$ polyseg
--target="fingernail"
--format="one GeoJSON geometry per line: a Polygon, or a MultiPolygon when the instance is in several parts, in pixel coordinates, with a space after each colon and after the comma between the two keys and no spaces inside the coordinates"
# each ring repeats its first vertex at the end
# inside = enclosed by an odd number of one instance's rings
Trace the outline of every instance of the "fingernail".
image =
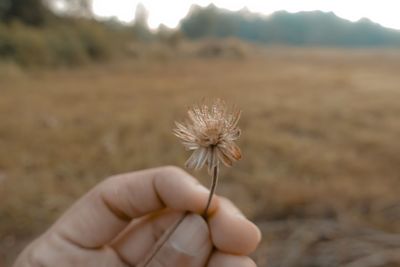
{"type": "Polygon", "coordinates": [[[196,214],[188,214],[172,235],[169,240],[170,245],[176,250],[185,254],[193,256],[197,255],[200,250],[207,246],[210,241],[208,226],[202,217],[196,214]]]}

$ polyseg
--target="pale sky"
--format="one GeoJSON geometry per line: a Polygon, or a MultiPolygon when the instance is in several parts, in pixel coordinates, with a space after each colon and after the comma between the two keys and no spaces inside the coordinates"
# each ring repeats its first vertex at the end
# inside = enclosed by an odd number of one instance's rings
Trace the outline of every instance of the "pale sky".
{"type": "Polygon", "coordinates": [[[400,29],[400,0],[263,0],[216,0],[212,1],[202,0],[144,0],[140,1],[132,0],[93,0],[93,10],[99,17],[109,17],[116,16],[120,21],[129,22],[133,20],[137,3],[141,2],[149,12],[149,27],[156,28],[162,23],[171,28],[176,27],[181,19],[188,13],[189,9],[192,4],[197,4],[201,6],[206,6],[213,2],[216,6],[232,10],[239,10],[246,6],[252,12],[265,14],[269,14],[279,10],[287,10],[288,12],[309,11],[313,10],[330,11],[341,17],[352,21],[356,21],[364,17],[368,18],[386,27],[400,29]]]}

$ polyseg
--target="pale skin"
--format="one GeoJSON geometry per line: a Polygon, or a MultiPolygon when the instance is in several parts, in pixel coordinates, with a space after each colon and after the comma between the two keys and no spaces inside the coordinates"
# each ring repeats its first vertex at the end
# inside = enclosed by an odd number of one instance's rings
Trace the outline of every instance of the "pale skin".
{"type": "Polygon", "coordinates": [[[198,183],[196,179],[177,167],[161,167],[111,177],[96,186],[79,200],[49,229],[23,251],[15,262],[14,267],[39,267],[55,266],[64,267],[75,266],[98,267],[105,266],[126,267],[130,266],[167,267],[171,266],[178,267],[255,267],[255,263],[247,256],[255,250],[261,238],[260,232],[254,224],[245,218],[239,210],[227,198],[215,197],[210,207],[207,221],[201,216],[208,199],[208,190],[198,183]],[[157,241],[185,212],[189,212],[175,231],[153,257],[149,260],[148,254],[154,248],[157,241]]]}

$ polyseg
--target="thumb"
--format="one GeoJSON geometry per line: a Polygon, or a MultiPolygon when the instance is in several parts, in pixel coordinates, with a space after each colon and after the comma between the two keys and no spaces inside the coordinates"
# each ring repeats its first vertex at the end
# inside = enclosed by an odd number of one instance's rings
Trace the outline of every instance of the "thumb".
{"type": "MultiPolygon", "coordinates": [[[[177,267],[205,267],[213,247],[208,226],[205,220],[199,214],[189,214],[191,213],[185,215],[185,216],[173,232],[168,231],[164,234],[171,235],[160,248],[160,244],[156,244],[157,251],[152,250],[150,259],[148,258],[137,266],[140,267],[168,267],[172,266],[177,267]]],[[[166,240],[163,237],[159,240],[166,240]]]]}

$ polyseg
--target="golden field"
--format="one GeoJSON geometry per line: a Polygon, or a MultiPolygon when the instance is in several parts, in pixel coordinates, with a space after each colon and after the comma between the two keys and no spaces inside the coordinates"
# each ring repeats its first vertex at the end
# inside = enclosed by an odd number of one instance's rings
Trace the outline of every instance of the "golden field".
{"type": "MultiPolygon", "coordinates": [[[[251,51],[240,57],[164,57],[131,59],[73,69],[23,71],[12,65],[0,65],[0,264],[10,264],[23,246],[43,231],[76,199],[101,180],[113,174],[170,164],[182,166],[188,155],[171,132],[174,120],[184,119],[187,106],[204,98],[220,97],[239,106],[244,111],[240,123],[243,133],[240,143],[245,158],[232,168],[222,170],[218,193],[232,199],[262,230],[264,239],[254,258],[262,266],[400,266],[400,71],[400,50],[353,50],[270,48],[251,51]],[[370,261],[375,254],[382,261],[370,261]]],[[[209,183],[207,173],[193,173],[205,184],[209,183]]]]}

